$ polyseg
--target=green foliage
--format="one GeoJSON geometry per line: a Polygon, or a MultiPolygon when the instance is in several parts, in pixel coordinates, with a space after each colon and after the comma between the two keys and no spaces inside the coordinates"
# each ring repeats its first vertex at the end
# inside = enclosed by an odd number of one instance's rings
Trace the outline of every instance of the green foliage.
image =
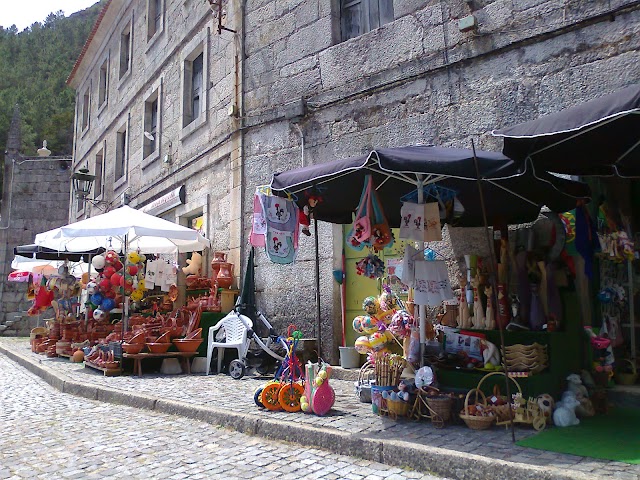
{"type": "Polygon", "coordinates": [[[4,154],[11,119],[15,104],[19,105],[22,122],[22,155],[35,155],[43,140],[47,140],[52,155],[71,155],[73,144],[73,125],[75,102],[75,92],[65,84],[100,11],[107,0],[102,0],[91,7],[65,18],[62,11],[49,14],[44,23],[36,22],[22,32],[18,32],[16,27],[0,28],[0,154],[4,154]]]}

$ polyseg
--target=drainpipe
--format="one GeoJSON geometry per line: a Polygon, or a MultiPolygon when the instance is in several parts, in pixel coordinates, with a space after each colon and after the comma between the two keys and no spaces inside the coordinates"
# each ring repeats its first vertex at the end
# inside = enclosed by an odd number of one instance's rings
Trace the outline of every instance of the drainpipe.
{"type": "MultiPolygon", "coordinates": [[[[236,76],[238,65],[241,69],[240,88],[240,105],[238,105],[238,113],[240,117],[240,144],[241,178],[241,184],[240,188],[241,194],[240,205],[241,219],[240,223],[241,229],[241,241],[244,234],[244,221],[246,181],[245,154],[245,131],[246,123],[245,100],[246,78],[245,70],[246,32],[246,6],[247,0],[242,0],[240,3],[241,27],[240,40],[240,61],[236,63],[236,76]]],[[[246,262],[244,248],[240,247],[240,268],[242,269],[246,262]]],[[[245,242],[241,242],[243,246],[245,242]]]]}

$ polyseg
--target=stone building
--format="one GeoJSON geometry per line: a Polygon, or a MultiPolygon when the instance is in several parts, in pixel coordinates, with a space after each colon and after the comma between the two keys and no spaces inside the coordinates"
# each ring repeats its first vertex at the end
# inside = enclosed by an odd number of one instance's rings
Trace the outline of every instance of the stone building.
{"type": "Polygon", "coordinates": [[[36,326],[38,319],[34,317],[27,317],[25,313],[32,303],[26,299],[27,284],[8,282],[7,277],[13,270],[11,266],[14,255],[13,251],[15,246],[33,243],[36,234],[55,228],[67,222],[69,209],[70,171],[70,158],[50,157],[25,157],[20,154],[20,116],[17,106],[12,119],[4,160],[4,170],[0,224],[0,335],[28,335],[32,327],[36,326]]]}
{"type": "MultiPolygon", "coordinates": [[[[244,262],[255,187],[269,182],[273,172],[360,154],[375,148],[420,144],[469,147],[472,139],[479,148],[500,151],[501,141],[490,136],[491,130],[538,117],[613,91],[638,81],[640,70],[640,4],[629,0],[531,0],[514,2],[498,0],[230,0],[223,3],[227,11],[221,29],[208,0],[111,0],[105,7],[68,82],[77,90],[76,137],[73,168],[87,165],[97,176],[95,198],[116,205],[126,191],[133,206],[143,207],[184,185],[186,200],[162,216],[186,224],[193,216],[204,215],[205,232],[216,250],[229,250],[239,276],[244,262]]],[[[292,322],[315,336],[314,241],[303,236],[295,265],[272,265],[262,253],[257,256],[257,286],[259,304],[280,329],[292,322]]],[[[339,288],[331,273],[340,263],[341,228],[321,223],[320,232],[322,342],[326,357],[334,356],[340,317],[339,288]]],[[[73,205],[72,218],[95,213],[92,205],[73,205]]],[[[450,230],[453,245],[471,241],[474,236],[450,230]]]]}

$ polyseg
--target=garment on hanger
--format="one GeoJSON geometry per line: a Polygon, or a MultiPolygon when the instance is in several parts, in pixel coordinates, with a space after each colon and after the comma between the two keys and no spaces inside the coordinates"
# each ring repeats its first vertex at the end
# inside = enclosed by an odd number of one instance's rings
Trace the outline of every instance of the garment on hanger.
{"type": "Polygon", "coordinates": [[[405,246],[405,250],[404,255],[402,262],[400,279],[402,283],[408,286],[412,286],[414,281],[414,268],[416,257],[420,252],[407,243],[405,246]]]}
{"type": "Polygon", "coordinates": [[[450,283],[446,263],[443,261],[424,261],[420,260],[415,262],[414,296],[414,302],[419,305],[439,306],[442,301],[453,299],[454,295],[450,283]]]}

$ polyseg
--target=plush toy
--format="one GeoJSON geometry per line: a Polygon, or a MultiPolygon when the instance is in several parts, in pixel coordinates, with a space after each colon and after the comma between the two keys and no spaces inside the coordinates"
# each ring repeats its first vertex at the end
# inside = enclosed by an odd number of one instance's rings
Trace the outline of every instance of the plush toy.
{"type": "Polygon", "coordinates": [[[198,252],[194,252],[191,257],[191,258],[186,260],[187,266],[182,268],[182,271],[187,275],[200,275],[201,271],[202,263],[202,256],[198,252]]]}
{"type": "Polygon", "coordinates": [[[310,195],[307,200],[307,204],[299,211],[299,222],[302,226],[301,232],[305,235],[310,236],[311,234],[309,228],[311,220],[313,216],[313,211],[319,202],[321,202],[321,197],[310,195]]]}
{"type": "Polygon", "coordinates": [[[536,399],[538,405],[540,410],[547,419],[550,420],[552,416],[555,405],[555,402],[552,396],[548,394],[540,394],[536,399]]]}
{"type": "Polygon", "coordinates": [[[588,392],[586,387],[582,383],[581,377],[577,374],[570,374],[566,379],[568,383],[567,386],[567,391],[573,392],[576,398],[580,400],[583,398],[588,398],[588,392]]]}
{"type": "Polygon", "coordinates": [[[580,424],[580,420],[576,416],[575,410],[580,404],[575,395],[570,392],[565,392],[569,394],[563,400],[557,403],[556,408],[553,414],[553,420],[555,425],[559,427],[566,427],[580,424]]]}
{"type": "Polygon", "coordinates": [[[497,368],[500,364],[500,354],[498,349],[496,345],[490,342],[485,339],[480,339],[480,346],[483,357],[484,363],[484,367],[490,369],[497,368]]]}

